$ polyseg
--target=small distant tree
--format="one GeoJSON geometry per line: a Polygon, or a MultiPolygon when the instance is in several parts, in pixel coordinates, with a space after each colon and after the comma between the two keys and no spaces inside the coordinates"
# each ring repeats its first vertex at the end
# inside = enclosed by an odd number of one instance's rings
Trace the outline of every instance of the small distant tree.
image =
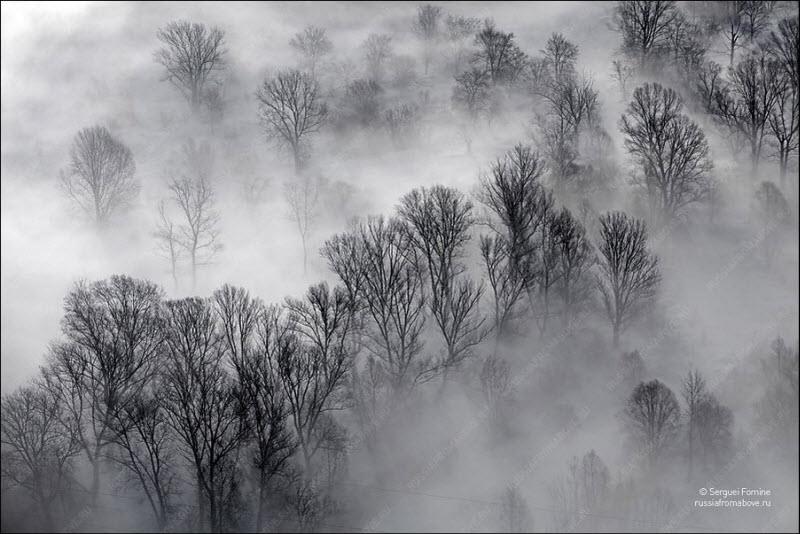
{"type": "Polygon", "coordinates": [[[214,73],[224,68],[224,57],[226,53],[224,32],[218,27],[208,28],[202,24],[185,21],[173,21],[158,29],[156,36],[164,44],[155,54],[156,61],[162,65],[166,71],[165,79],[177,87],[190,103],[193,112],[197,112],[200,108],[206,83],[212,80],[214,73]]]}
{"type": "Polygon", "coordinates": [[[426,77],[428,74],[429,66],[433,56],[433,49],[435,42],[439,36],[439,24],[442,13],[441,7],[430,4],[423,4],[418,7],[417,15],[413,24],[413,29],[422,41],[423,45],[423,56],[424,70],[426,77]]]}
{"type": "Polygon", "coordinates": [[[627,428],[633,438],[646,452],[652,467],[662,455],[674,442],[678,434],[680,415],[680,408],[673,392],[657,379],[646,383],[641,383],[636,387],[627,400],[623,414],[627,428]]]}
{"type": "Polygon", "coordinates": [[[613,330],[613,343],[616,348],[619,344],[619,338],[629,325],[654,299],[661,277],[658,267],[658,258],[647,249],[647,232],[645,222],[630,218],[623,212],[615,211],[600,217],[601,228],[600,232],[601,240],[599,247],[599,273],[596,278],[597,287],[601,293],[604,305],[613,330]]]}
{"type": "Polygon", "coordinates": [[[364,50],[364,55],[366,62],[369,79],[379,83],[382,81],[387,61],[393,54],[390,36],[382,34],[370,34],[362,46],[364,50]]]}
{"type": "Polygon", "coordinates": [[[452,98],[454,104],[466,114],[471,123],[475,123],[481,115],[487,111],[490,97],[490,77],[483,69],[473,68],[456,76],[455,81],[452,98]]]}
{"type": "Polygon", "coordinates": [[[61,173],[61,183],[65,191],[85,212],[93,217],[98,225],[105,225],[112,215],[130,206],[139,192],[139,183],[134,177],[136,168],[131,150],[116,138],[103,126],[96,126],[82,129],[75,137],[70,153],[70,166],[61,173]]]}
{"type": "Polygon", "coordinates": [[[171,274],[174,287],[177,288],[178,284],[177,270],[178,266],[178,261],[183,251],[180,240],[180,235],[178,229],[168,213],[165,201],[160,201],[158,208],[158,213],[159,217],[154,235],[157,241],[158,252],[165,257],[170,263],[171,274]]]}
{"type": "Polygon", "coordinates": [[[222,248],[219,238],[219,217],[214,208],[214,190],[208,180],[202,177],[193,177],[181,176],[170,183],[169,187],[173,200],[180,209],[182,223],[177,226],[179,244],[189,257],[191,262],[192,282],[192,288],[196,287],[197,266],[209,263],[222,248]]]}
{"type": "Polygon", "coordinates": [[[320,179],[303,175],[294,181],[287,181],[284,185],[284,196],[291,210],[292,216],[296,223],[300,234],[303,251],[303,274],[307,274],[307,240],[311,231],[318,206],[319,192],[321,186],[320,179]]]}
{"type": "Polygon", "coordinates": [[[467,58],[467,45],[468,41],[472,40],[480,27],[480,20],[475,18],[452,15],[448,14],[445,20],[445,36],[450,45],[452,57],[452,74],[457,75],[461,72],[464,64],[467,58]]]}
{"type": "Polygon", "coordinates": [[[706,469],[713,468],[717,469],[726,464],[726,459],[732,450],[733,444],[733,415],[731,410],[719,402],[713,394],[709,394],[696,405],[696,438],[700,463],[706,469]]]}
{"type": "Polygon", "coordinates": [[[333,47],[331,42],[327,37],[325,29],[309,25],[304,28],[302,32],[297,33],[289,42],[290,46],[304,57],[309,67],[311,75],[315,77],[316,68],[317,64],[325,55],[329,54],[333,47]]]}
{"type": "Polygon", "coordinates": [[[548,67],[553,74],[555,80],[562,80],[574,74],[575,63],[577,59],[579,51],[577,46],[568,40],[560,33],[553,33],[547,42],[545,49],[541,51],[548,67]]]}
{"type": "Polygon", "coordinates": [[[623,60],[614,60],[612,63],[612,78],[619,83],[621,95],[623,100],[627,100],[628,96],[628,84],[635,75],[635,69],[630,64],[623,60]]]}
{"type": "Polygon", "coordinates": [[[531,518],[529,508],[517,486],[512,485],[507,488],[503,494],[501,501],[502,511],[501,509],[502,519],[503,531],[516,533],[525,532],[529,532],[531,528],[531,518]]]}
{"type": "Polygon", "coordinates": [[[769,233],[761,241],[761,247],[766,264],[771,263],[780,241],[780,230],[785,227],[790,213],[789,204],[780,190],[773,182],[763,181],[755,193],[755,212],[760,224],[760,231],[769,233]]]}
{"type": "Polygon", "coordinates": [[[346,113],[357,123],[363,126],[373,126],[377,124],[380,118],[381,112],[381,97],[384,91],[378,83],[373,80],[359,79],[352,82],[346,86],[344,98],[345,105],[347,109],[346,113]]]}
{"type": "Polygon", "coordinates": [[[685,404],[684,412],[687,419],[688,457],[688,480],[691,481],[693,475],[693,471],[698,428],[700,404],[707,399],[706,383],[705,380],[697,370],[693,370],[682,380],[682,394],[685,404]]]}
{"type": "Polygon", "coordinates": [[[278,72],[275,76],[264,80],[256,95],[259,105],[259,119],[268,138],[274,140],[281,146],[287,146],[293,155],[296,174],[300,173],[304,165],[308,149],[307,142],[310,135],[319,131],[328,117],[328,109],[322,98],[318,83],[311,75],[293,69],[278,72]]]}
{"type": "Polygon", "coordinates": [[[526,56],[516,43],[514,33],[508,33],[498,30],[491,19],[486,19],[483,28],[476,36],[475,41],[479,48],[475,58],[478,65],[488,73],[493,84],[514,82],[523,71],[525,64],[526,56]]]}

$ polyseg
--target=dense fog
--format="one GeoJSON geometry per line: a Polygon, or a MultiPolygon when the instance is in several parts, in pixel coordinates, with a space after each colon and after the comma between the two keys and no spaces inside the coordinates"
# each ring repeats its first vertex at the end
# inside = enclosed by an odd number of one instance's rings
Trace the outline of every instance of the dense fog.
{"type": "Polygon", "coordinates": [[[175,531],[760,532],[798,530],[798,27],[797,2],[238,2],[2,3],[2,260],[2,531],[175,531]]]}

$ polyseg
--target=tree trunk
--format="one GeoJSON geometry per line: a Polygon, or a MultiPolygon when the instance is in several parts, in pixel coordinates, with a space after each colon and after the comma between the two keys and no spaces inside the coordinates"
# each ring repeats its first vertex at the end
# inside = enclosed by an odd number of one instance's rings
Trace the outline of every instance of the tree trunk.
{"type": "Polygon", "coordinates": [[[257,507],[256,528],[256,532],[264,532],[263,527],[264,503],[266,491],[266,484],[264,479],[264,475],[262,472],[260,475],[259,485],[258,502],[257,507]]]}
{"type": "Polygon", "coordinates": [[[303,253],[303,275],[306,276],[307,274],[307,249],[306,238],[304,233],[301,233],[301,237],[303,253]]]}
{"type": "Polygon", "coordinates": [[[615,322],[613,325],[613,345],[614,349],[619,348],[619,340],[620,336],[619,327],[618,323],[615,322]]]}
{"type": "Polygon", "coordinates": [[[100,463],[99,450],[96,448],[92,464],[92,483],[91,490],[92,506],[96,508],[98,500],[100,484],[100,463]]]}

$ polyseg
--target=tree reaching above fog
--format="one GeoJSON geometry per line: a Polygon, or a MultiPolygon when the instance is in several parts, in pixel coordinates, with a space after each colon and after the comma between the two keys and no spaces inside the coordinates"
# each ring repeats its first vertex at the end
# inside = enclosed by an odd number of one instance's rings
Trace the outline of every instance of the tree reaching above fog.
{"type": "Polygon", "coordinates": [[[636,181],[643,189],[652,205],[657,211],[658,219],[672,219],[682,208],[707,197],[710,172],[713,166],[706,137],[698,125],[683,113],[683,101],[675,91],[655,83],[648,83],[634,91],[633,98],[621,120],[620,127],[625,136],[625,147],[638,165],[636,181]]]}
{"type": "Polygon", "coordinates": [[[276,141],[279,145],[288,147],[293,155],[296,174],[300,174],[307,156],[307,142],[310,135],[320,130],[328,116],[328,108],[323,101],[319,85],[312,76],[294,69],[277,72],[272,78],[266,78],[258,90],[256,95],[259,105],[258,115],[263,128],[268,138],[276,141]]]}
{"type": "Polygon", "coordinates": [[[646,383],[640,383],[628,397],[623,413],[626,425],[631,435],[643,450],[649,460],[652,467],[674,443],[679,431],[680,407],[673,392],[659,380],[653,380],[646,383]]]}
{"type": "Polygon", "coordinates": [[[311,75],[315,77],[316,67],[319,61],[332,50],[333,46],[331,42],[327,37],[325,29],[309,25],[295,35],[289,42],[290,46],[303,56],[308,64],[311,75]]]}
{"type": "Polygon", "coordinates": [[[439,23],[442,13],[441,7],[430,4],[421,4],[418,8],[417,15],[413,23],[413,29],[422,41],[423,45],[423,60],[426,77],[433,55],[433,46],[436,40],[439,36],[439,23]]]}
{"type": "Polygon", "coordinates": [[[86,213],[92,215],[98,225],[106,224],[111,216],[130,206],[139,192],[139,183],[134,177],[136,168],[131,150],[115,137],[103,126],[96,126],[82,129],[75,137],[70,153],[70,166],[61,172],[61,185],[67,193],[86,213]]]}
{"type": "Polygon", "coordinates": [[[800,132],[800,74],[798,70],[798,63],[800,59],[799,44],[798,16],[787,18],[780,21],[776,31],[771,31],[767,45],[769,53],[781,67],[778,76],[775,104],[769,116],[769,124],[771,132],[778,146],[778,154],[781,181],[781,185],[785,185],[789,159],[793,155],[797,155],[800,132]]]}
{"type": "Polygon", "coordinates": [[[601,217],[599,271],[596,280],[613,333],[613,344],[617,348],[620,336],[638,316],[654,299],[661,277],[658,267],[658,257],[647,250],[647,232],[645,223],[641,220],[629,218],[624,212],[615,211],[601,217]]]}
{"type": "Polygon", "coordinates": [[[667,45],[671,25],[677,13],[675,2],[671,0],[629,0],[618,2],[614,13],[613,24],[615,28],[622,36],[622,51],[638,63],[641,69],[664,50],[667,45]]]}
{"type": "Polygon", "coordinates": [[[208,28],[202,24],[185,21],[173,21],[158,29],[156,36],[164,45],[155,53],[156,61],[166,69],[165,80],[169,81],[179,89],[189,102],[193,112],[197,112],[201,104],[206,83],[212,79],[214,73],[221,70],[224,66],[225,47],[224,32],[218,27],[208,28]]]}
{"type": "Polygon", "coordinates": [[[514,33],[503,32],[497,29],[493,20],[486,18],[482,30],[476,34],[475,41],[478,47],[475,57],[476,63],[488,73],[493,84],[504,83],[513,83],[523,71],[525,64],[526,56],[516,43],[514,33]]]}

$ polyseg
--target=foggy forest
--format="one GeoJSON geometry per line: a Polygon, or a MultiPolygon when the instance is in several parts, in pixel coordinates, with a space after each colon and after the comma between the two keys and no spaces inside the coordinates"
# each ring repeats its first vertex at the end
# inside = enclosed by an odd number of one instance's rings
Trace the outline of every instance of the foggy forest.
{"type": "Polygon", "coordinates": [[[118,532],[798,532],[798,197],[799,81],[797,1],[652,1],[600,2],[2,2],[2,512],[1,531],[118,532]]]}

